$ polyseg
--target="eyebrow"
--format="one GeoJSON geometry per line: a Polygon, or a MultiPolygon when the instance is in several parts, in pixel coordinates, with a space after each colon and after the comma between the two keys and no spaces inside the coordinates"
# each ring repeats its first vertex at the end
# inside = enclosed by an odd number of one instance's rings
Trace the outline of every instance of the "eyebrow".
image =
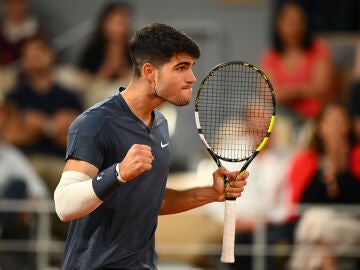
{"type": "Polygon", "coordinates": [[[193,65],[191,62],[187,61],[183,61],[178,63],[174,66],[175,68],[179,66],[184,65],[188,66],[195,65],[195,62],[193,62],[193,65]]]}

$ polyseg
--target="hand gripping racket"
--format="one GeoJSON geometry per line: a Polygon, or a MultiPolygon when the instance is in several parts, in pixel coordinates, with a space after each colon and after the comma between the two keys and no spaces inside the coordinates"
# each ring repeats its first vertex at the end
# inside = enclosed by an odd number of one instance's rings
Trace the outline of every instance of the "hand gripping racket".
{"type": "MultiPolygon", "coordinates": [[[[203,80],[200,85],[195,102],[195,119],[198,132],[201,139],[210,154],[215,161],[218,167],[222,166],[220,159],[229,162],[244,162],[239,174],[243,173],[251,162],[264,147],[270,136],[275,120],[275,98],[273,88],[267,76],[258,68],[248,63],[238,61],[220,64],[213,68],[203,80]]],[[[236,214],[236,199],[226,196],[224,221],[223,240],[221,261],[225,263],[231,263],[235,262],[234,255],[235,226],[236,214]]],[[[224,176],[225,187],[229,186],[229,180],[224,176]]]]}

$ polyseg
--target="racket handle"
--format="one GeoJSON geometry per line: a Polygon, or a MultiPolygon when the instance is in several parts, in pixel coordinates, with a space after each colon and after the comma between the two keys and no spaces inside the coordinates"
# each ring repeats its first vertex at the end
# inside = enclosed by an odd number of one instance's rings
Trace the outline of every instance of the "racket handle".
{"type": "Polygon", "coordinates": [[[236,210],[236,200],[226,200],[225,203],[224,225],[223,232],[223,240],[222,251],[221,262],[226,263],[234,263],[235,261],[234,254],[235,236],[235,232],[236,210]]]}

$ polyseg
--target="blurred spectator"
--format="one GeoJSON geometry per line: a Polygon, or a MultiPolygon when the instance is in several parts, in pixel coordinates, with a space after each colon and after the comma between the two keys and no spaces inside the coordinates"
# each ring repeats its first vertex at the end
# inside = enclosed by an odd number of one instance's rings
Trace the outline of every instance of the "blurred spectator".
{"type": "Polygon", "coordinates": [[[360,203],[360,146],[355,143],[351,123],[351,118],[346,106],[340,103],[333,102],[326,105],[317,120],[314,128],[313,135],[308,148],[301,151],[295,156],[292,162],[289,175],[292,189],[292,201],[294,204],[301,203],[338,203],[349,204],[360,203]]]}
{"type": "Polygon", "coordinates": [[[360,220],[352,215],[346,212],[346,210],[342,212],[327,208],[313,207],[305,211],[297,226],[295,238],[296,244],[295,249],[289,263],[289,270],[336,270],[340,269],[353,270],[358,270],[360,266],[360,259],[353,258],[351,254],[356,254],[360,240],[360,220]]]}
{"type": "Polygon", "coordinates": [[[44,36],[45,32],[43,28],[35,17],[30,15],[29,6],[29,0],[2,0],[3,16],[0,22],[0,66],[7,66],[14,63],[19,58],[21,46],[26,39],[38,36],[44,36]]]}
{"type": "MultiPolygon", "coordinates": [[[[7,111],[1,103],[0,108],[0,168],[1,172],[0,181],[0,199],[33,199],[35,200],[47,198],[49,194],[46,186],[34,171],[26,157],[22,152],[15,147],[7,144],[2,141],[3,132],[7,124],[7,111]]],[[[0,209],[0,239],[33,239],[36,226],[36,215],[24,212],[14,212],[4,211],[0,209]]],[[[35,258],[33,254],[19,252],[1,251],[0,256],[0,268],[5,270],[10,269],[35,269],[35,258]]]]}
{"type": "Polygon", "coordinates": [[[273,39],[272,49],[265,51],[260,61],[260,65],[271,80],[274,86],[276,97],[281,109],[285,109],[286,114],[292,114],[293,117],[300,125],[304,120],[316,117],[319,113],[322,107],[324,100],[331,95],[332,74],[333,70],[331,56],[328,45],[325,40],[318,37],[313,37],[307,17],[302,7],[293,1],[289,1],[280,7],[275,15],[273,39]]]}
{"type": "MultiPolygon", "coordinates": [[[[35,170],[45,182],[50,192],[54,191],[63,168],[67,139],[67,131],[69,126],[82,109],[82,103],[78,96],[72,91],[55,82],[53,76],[53,70],[55,63],[55,55],[47,40],[36,37],[26,41],[23,46],[21,52],[21,76],[19,81],[13,90],[8,93],[5,103],[7,107],[11,112],[9,122],[5,130],[4,139],[9,143],[16,145],[26,154],[35,170]]],[[[52,215],[52,232],[53,236],[64,240],[68,229],[68,224],[60,222],[56,215],[52,215]]]]}
{"type": "Polygon", "coordinates": [[[53,80],[52,71],[54,65],[55,57],[54,53],[48,42],[42,38],[32,38],[25,42],[22,49],[21,60],[22,76],[19,82],[16,86],[6,97],[6,104],[12,112],[12,116],[6,129],[4,139],[8,142],[18,146],[27,154],[39,175],[46,181],[50,190],[54,190],[57,184],[57,180],[62,170],[67,139],[67,128],[83,108],[80,100],[76,95],[53,80]]]}
{"type": "MultiPolygon", "coordinates": [[[[291,200],[294,205],[299,203],[318,204],[360,204],[360,146],[355,142],[352,130],[351,116],[346,106],[338,102],[333,102],[326,105],[316,120],[312,138],[308,147],[296,154],[290,166],[289,176],[291,188],[291,200]]],[[[313,245],[313,250],[306,250],[311,252],[311,256],[307,253],[307,260],[303,258],[305,249],[301,248],[297,249],[292,260],[292,269],[339,269],[336,253],[341,245],[354,244],[360,244],[360,223],[353,218],[349,217],[344,218],[327,210],[321,209],[317,211],[311,210],[302,217],[296,234],[297,242],[301,244],[313,245]]],[[[355,267],[350,269],[360,269],[355,267]]]]}
{"type": "Polygon", "coordinates": [[[84,51],[80,59],[79,67],[80,71],[80,84],[84,90],[85,98],[87,105],[91,105],[109,94],[105,88],[111,89],[111,93],[121,84],[125,84],[129,81],[132,74],[132,65],[131,60],[128,54],[127,41],[131,34],[131,8],[129,4],[125,2],[118,2],[114,1],[107,4],[102,11],[100,15],[94,32],[92,37],[84,51]]]}
{"type": "Polygon", "coordinates": [[[20,55],[20,49],[24,41],[29,38],[37,36],[45,36],[45,30],[40,24],[36,17],[31,15],[29,9],[29,0],[3,0],[1,3],[2,16],[0,20],[0,94],[6,94],[16,83],[17,77],[18,59],[20,55]]]}

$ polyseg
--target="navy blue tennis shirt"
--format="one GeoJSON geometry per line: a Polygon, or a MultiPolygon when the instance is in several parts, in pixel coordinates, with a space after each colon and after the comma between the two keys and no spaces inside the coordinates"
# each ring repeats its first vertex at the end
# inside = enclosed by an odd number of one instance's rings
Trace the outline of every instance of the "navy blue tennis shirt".
{"type": "Polygon", "coordinates": [[[158,111],[154,110],[154,120],[151,130],[147,128],[144,123],[133,114],[120,94],[121,88],[115,94],[85,111],[70,126],[68,134],[68,144],[66,159],[73,158],[89,162],[98,168],[100,172],[116,163],[121,162],[133,144],[144,144],[151,147],[154,158],[151,170],[143,173],[135,179],[122,185],[93,212],[83,217],[71,221],[63,259],[63,269],[128,269],[157,269],[157,256],[155,250],[155,232],[157,225],[159,212],[162,202],[170,165],[169,135],[167,122],[164,116],[158,111]]]}

